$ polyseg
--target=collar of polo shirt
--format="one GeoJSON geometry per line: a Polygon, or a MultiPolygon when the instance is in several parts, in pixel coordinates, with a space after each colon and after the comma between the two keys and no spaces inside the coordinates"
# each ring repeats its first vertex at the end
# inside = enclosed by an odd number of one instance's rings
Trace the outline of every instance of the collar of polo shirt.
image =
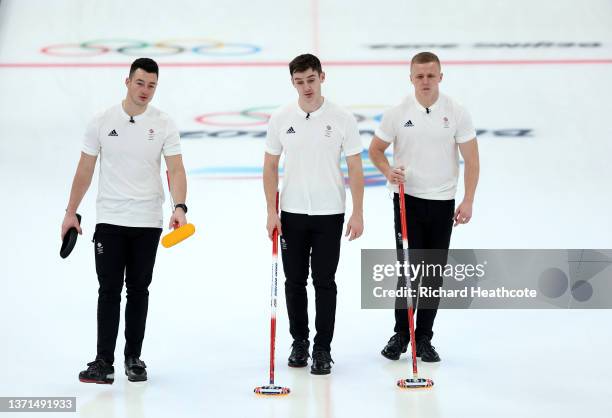
{"type": "MultiPolygon", "coordinates": [[[[309,117],[309,118],[313,118],[319,116],[323,111],[326,106],[326,101],[323,97],[323,102],[321,106],[316,110],[314,112],[310,112],[309,117]]],[[[296,105],[297,111],[299,115],[305,118],[309,114],[303,110],[297,102],[296,105]]]]}
{"type": "MultiPolygon", "coordinates": [[[[146,110],[142,113],[138,115],[133,116],[133,120],[136,122],[140,119],[145,117],[149,112],[151,107],[147,106],[146,110]]],[[[124,107],[123,109],[123,105],[120,105],[122,118],[129,122],[132,117],[128,114],[126,113],[124,107]]]]}
{"type": "MultiPolygon", "coordinates": [[[[436,109],[440,102],[441,94],[437,97],[439,98],[430,106],[429,105],[429,110],[430,112],[436,109]]],[[[421,112],[426,113],[426,111],[427,109],[419,103],[415,96],[414,100],[416,105],[416,106],[421,112]]]]}

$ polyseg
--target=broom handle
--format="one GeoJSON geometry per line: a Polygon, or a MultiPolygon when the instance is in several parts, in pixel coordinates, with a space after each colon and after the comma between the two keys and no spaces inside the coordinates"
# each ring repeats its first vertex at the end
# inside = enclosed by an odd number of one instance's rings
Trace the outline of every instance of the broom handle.
{"type": "MultiPolygon", "coordinates": [[[[414,313],[412,301],[412,298],[408,289],[412,289],[410,277],[407,277],[406,287],[407,287],[408,316],[410,337],[410,342],[412,353],[412,361],[413,375],[414,379],[418,379],[418,374],[416,356],[415,334],[414,325],[414,313]]],[[[407,228],[406,215],[405,198],[404,183],[399,183],[399,196],[401,225],[402,241],[402,246],[404,258],[404,263],[408,262],[408,247],[407,228]]]]}
{"type": "MultiPolygon", "coordinates": [[[[270,333],[270,385],[274,385],[275,348],[276,324],[277,293],[277,282],[278,260],[278,230],[276,227],[273,232],[272,255],[272,273],[271,296],[271,310],[270,333]]],[[[276,211],[278,214],[279,198],[279,194],[277,190],[276,197],[276,211]]]]}

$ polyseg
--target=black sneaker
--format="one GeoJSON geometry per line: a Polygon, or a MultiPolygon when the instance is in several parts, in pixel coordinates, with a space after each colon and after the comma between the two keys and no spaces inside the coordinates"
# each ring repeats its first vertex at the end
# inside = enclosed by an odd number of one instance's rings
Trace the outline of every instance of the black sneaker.
{"type": "Polygon", "coordinates": [[[134,382],[141,382],[147,380],[146,364],[141,360],[137,357],[127,357],[124,364],[125,368],[125,373],[129,381],[134,382]]]}
{"type": "Polygon", "coordinates": [[[288,359],[288,363],[289,367],[294,367],[298,368],[307,366],[309,355],[309,340],[294,340],[291,353],[288,359]]]}
{"type": "Polygon", "coordinates": [[[416,353],[417,357],[420,357],[422,361],[427,362],[437,362],[441,361],[440,357],[436,351],[434,346],[432,346],[429,338],[425,337],[417,339],[416,349],[416,353]]]}
{"type": "Polygon", "coordinates": [[[313,352],[313,362],[311,368],[311,374],[318,375],[325,375],[330,374],[332,368],[331,363],[333,363],[330,352],[328,351],[318,350],[313,352]]]}
{"type": "Polygon", "coordinates": [[[79,381],[86,383],[111,384],[114,382],[114,367],[102,359],[97,359],[87,364],[88,368],[86,370],[79,372],[79,381]]]}
{"type": "Polygon", "coordinates": [[[397,333],[392,336],[387,344],[380,353],[386,358],[392,360],[398,360],[401,354],[406,352],[409,340],[409,336],[401,333],[397,333]]]}

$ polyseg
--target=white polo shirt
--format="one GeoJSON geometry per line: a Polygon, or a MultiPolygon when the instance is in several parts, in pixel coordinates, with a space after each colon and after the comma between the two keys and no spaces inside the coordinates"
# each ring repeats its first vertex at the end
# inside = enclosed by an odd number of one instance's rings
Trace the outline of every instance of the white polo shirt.
{"type": "Polygon", "coordinates": [[[86,130],[82,151],[91,156],[100,155],[99,186],[97,201],[97,222],[132,227],[162,227],[163,219],[162,205],[164,201],[164,189],[160,174],[161,162],[161,155],[168,156],[181,154],[178,131],[176,125],[166,114],[151,106],[142,114],[134,117],[134,123],[129,122],[130,117],[119,104],[95,116],[86,130]]]}
{"type": "Polygon", "coordinates": [[[281,210],[293,213],[313,215],[327,215],[344,213],[346,196],[343,176],[340,165],[341,154],[348,156],[360,154],[363,148],[356,120],[351,113],[325,99],[322,106],[314,112],[307,114],[295,103],[286,106],[275,112],[269,120],[266,142],[266,153],[273,155],[285,154],[283,178],[280,203],[281,210]]]}
{"type": "MultiPolygon", "coordinates": [[[[440,200],[449,200],[455,198],[459,171],[459,161],[458,144],[466,142],[477,136],[469,114],[464,108],[446,95],[440,94],[438,99],[428,110],[419,104],[415,97],[407,97],[403,103],[386,111],[379,126],[374,133],[381,140],[393,144],[393,167],[404,165],[405,169],[405,192],[409,195],[425,199],[440,200]]],[[[387,184],[397,194],[398,185],[387,184]]]]}

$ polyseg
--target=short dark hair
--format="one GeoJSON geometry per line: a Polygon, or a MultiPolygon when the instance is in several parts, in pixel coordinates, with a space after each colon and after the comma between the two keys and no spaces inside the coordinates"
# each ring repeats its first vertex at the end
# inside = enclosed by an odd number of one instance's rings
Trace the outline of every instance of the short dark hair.
{"type": "Polygon", "coordinates": [[[289,64],[289,69],[291,77],[296,72],[303,72],[311,69],[316,72],[320,74],[322,73],[322,68],[320,60],[315,56],[311,54],[303,54],[294,58],[289,64]]]}
{"type": "Polygon", "coordinates": [[[138,58],[132,63],[130,68],[129,77],[131,78],[133,74],[137,69],[141,69],[148,73],[155,73],[159,78],[159,68],[157,63],[153,60],[149,58],[138,58]]]}
{"type": "Polygon", "coordinates": [[[412,58],[411,63],[411,68],[413,64],[421,64],[433,62],[437,63],[440,68],[441,68],[440,60],[439,60],[438,56],[433,53],[429,52],[422,52],[417,54],[412,58]]]}

